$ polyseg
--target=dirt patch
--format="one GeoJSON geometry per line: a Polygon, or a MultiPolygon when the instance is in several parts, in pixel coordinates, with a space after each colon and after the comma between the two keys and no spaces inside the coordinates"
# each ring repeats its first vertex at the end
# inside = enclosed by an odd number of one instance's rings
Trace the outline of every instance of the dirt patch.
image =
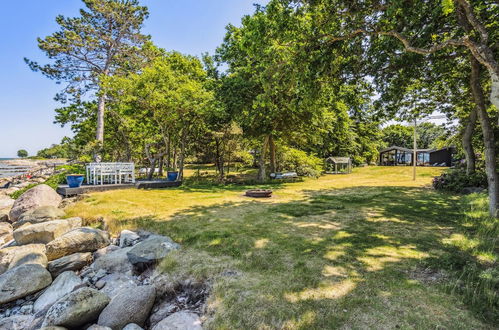
{"type": "Polygon", "coordinates": [[[448,276],[441,270],[436,270],[429,267],[417,267],[417,268],[407,271],[408,277],[413,280],[416,280],[422,283],[427,284],[435,284],[443,282],[448,276]]]}

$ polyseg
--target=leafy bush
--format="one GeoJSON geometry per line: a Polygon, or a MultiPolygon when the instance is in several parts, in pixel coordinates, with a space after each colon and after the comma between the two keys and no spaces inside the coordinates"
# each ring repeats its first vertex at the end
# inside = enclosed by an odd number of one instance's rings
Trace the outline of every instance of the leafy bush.
{"type": "Polygon", "coordinates": [[[478,171],[473,174],[469,175],[462,169],[451,169],[438,176],[433,179],[433,187],[437,190],[443,190],[455,192],[462,192],[465,187],[476,187],[487,188],[487,180],[486,175],[483,171],[478,171]]]}
{"type": "Polygon", "coordinates": [[[301,150],[296,149],[287,147],[283,147],[282,151],[279,155],[278,159],[279,169],[282,171],[294,171],[300,176],[305,176],[316,177],[320,176],[323,171],[323,161],[319,158],[312,155],[309,155],[305,152],[301,150]]]}

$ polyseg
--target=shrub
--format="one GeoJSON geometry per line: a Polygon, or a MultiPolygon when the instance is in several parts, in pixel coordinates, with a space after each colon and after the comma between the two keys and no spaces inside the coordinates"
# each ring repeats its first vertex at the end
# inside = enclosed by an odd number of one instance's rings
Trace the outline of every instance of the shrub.
{"type": "Polygon", "coordinates": [[[443,190],[455,192],[462,192],[465,187],[476,187],[487,188],[487,180],[486,175],[483,171],[478,171],[470,175],[469,175],[462,169],[451,169],[438,176],[433,179],[433,187],[437,190],[443,190]]]}
{"type": "Polygon", "coordinates": [[[312,155],[309,155],[305,152],[301,150],[296,149],[287,147],[283,147],[282,151],[279,156],[278,162],[280,171],[294,171],[300,176],[305,176],[316,177],[320,176],[323,171],[323,161],[319,158],[312,155]]]}

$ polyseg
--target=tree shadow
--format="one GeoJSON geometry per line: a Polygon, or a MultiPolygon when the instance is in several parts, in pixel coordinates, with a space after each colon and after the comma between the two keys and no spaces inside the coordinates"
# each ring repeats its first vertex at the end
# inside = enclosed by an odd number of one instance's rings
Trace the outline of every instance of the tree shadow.
{"type": "Polygon", "coordinates": [[[304,199],[270,204],[252,200],[239,202],[231,202],[208,206],[197,206],[178,212],[168,220],[149,218],[130,219],[126,224],[148,229],[167,235],[189,248],[204,250],[215,256],[229,256],[240,261],[240,270],[252,279],[230,288],[232,293],[225,293],[223,318],[214,321],[231,326],[237,320],[237,328],[348,328],[351,322],[362,324],[376,322],[376,313],[385,313],[394,318],[379,324],[389,327],[416,327],[425,322],[432,327],[439,325],[461,327],[458,315],[452,315],[453,311],[445,310],[438,316],[432,316],[432,308],[443,308],[437,303],[427,306],[417,299],[438,299],[440,289],[427,289],[428,284],[414,279],[413,273],[428,259],[437,270],[456,265],[455,259],[447,266],[449,254],[466,262],[474,257],[444,243],[444,239],[460,229],[459,197],[437,193],[427,189],[403,187],[353,187],[344,189],[304,190],[304,199]],[[399,309],[391,307],[383,312],[385,302],[402,305],[406,310],[398,316],[399,309]],[[352,311],[372,310],[372,313],[362,314],[365,319],[358,320],[352,311]],[[404,293],[418,293],[417,297],[405,297],[404,293]],[[419,317],[410,314],[410,309],[418,310],[419,317]],[[246,295],[245,301],[237,297],[241,294],[246,295]],[[245,305],[254,307],[245,310],[245,305]]]}

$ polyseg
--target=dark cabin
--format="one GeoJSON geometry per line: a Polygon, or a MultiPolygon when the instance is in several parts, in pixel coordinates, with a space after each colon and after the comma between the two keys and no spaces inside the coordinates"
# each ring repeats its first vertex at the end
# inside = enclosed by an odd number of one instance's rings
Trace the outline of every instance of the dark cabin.
{"type": "MultiPolygon", "coordinates": [[[[445,166],[450,167],[452,163],[452,158],[453,148],[444,148],[439,150],[429,149],[416,149],[417,159],[416,166],[445,166]]],[[[380,151],[379,164],[383,166],[412,166],[413,164],[412,157],[413,159],[413,149],[411,149],[395,146],[390,147],[380,151]]]]}

